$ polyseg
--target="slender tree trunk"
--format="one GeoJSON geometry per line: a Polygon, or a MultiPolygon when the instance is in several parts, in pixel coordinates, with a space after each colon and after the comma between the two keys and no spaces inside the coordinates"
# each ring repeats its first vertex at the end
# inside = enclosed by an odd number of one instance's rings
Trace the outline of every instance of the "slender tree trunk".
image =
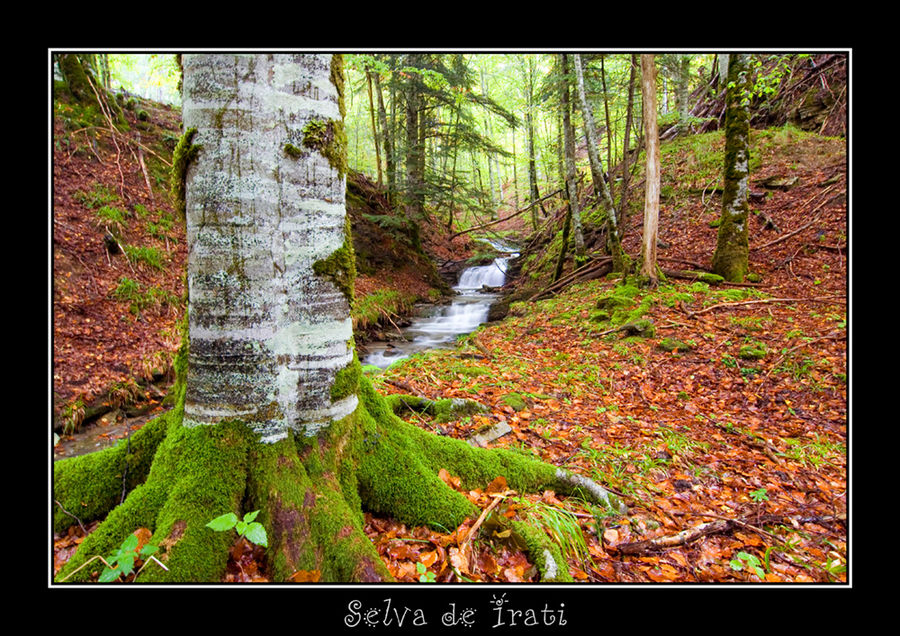
{"type": "Polygon", "coordinates": [[[728,64],[725,122],[724,188],[722,202],[721,221],[718,232],[717,244],[712,261],[713,271],[731,282],[742,282],[749,269],[748,221],[749,209],[748,195],[749,189],[749,108],[748,104],[749,84],[746,55],[736,54],[729,57],[728,64]]]}
{"type": "MultiPolygon", "coordinates": [[[[535,132],[533,115],[534,109],[534,77],[535,73],[534,60],[533,56],[528,56],[526,108],[526,125],[529,183],[529,196],[532,203],[531,216],[533,230],[537,230],[539,221],[538,216],[538,203],[540,199],[536,166],[535,132]]],[[[540,207],[544,217],[548,214],[540,202],[540,207]]]]}
{"type": "Polygon", "coordinates": [[[624,135],[622,166],[622,178],[619,196],[619,210],[623,211],[619,232],[620,239],[625,221],[625,211],[627,210],[628,190],[630,184],[631,172],[629,164],[630,153],[629,149],[632,132],[634,113],[634,91],[636,79],[636,71],[639,63],[636,54],[632,54],[628,90],[628,98],[626,110],[626,119],[624,135]]]}
{"type": "MultiPolygon", "coordinates": [[[[604,97],[604,107],[606,126],[607,148],[607,166],[612,167],[613,146],[612,139],[612,126],[609,105],[608,92],[606,83],[605,64],[605,55],[601,55],[601,78],[604,97]]],[[[627,140],[627,132],[626,137],[627,140]]]]}
{"type": "Polygon", "coordinates": [[[580,267],[585,261],[585,250],[581,217],[580,204],[578,200],[575,161],[575,149],[574,132],[571,120],[571,112],[570,87],[567,54],[561,54],[561,60],[564,78],[561,87],[561,98],[565,144],[565,160],[566,172],[565,181],[569,207],[571,216],[575,268],[580,267]]]}
{"type": "Polygon", "coordinates": [[[394,205],[396,180],[395,174],[396,170],[395,165],[393,134],[388,126],[388,123],[380,81],[379,74],[373,73],[374,88],[377,95],[378,110],[378,114],[385,157],[386,178],[388,191],[388,199],[390,204],[394,205]]]}
{"type": "Polygon", "coordinates": [[[377,185],[382,188],[383,182],[381,156],[381,135],[376,124],[375,113],[375,109],[373,97],[373,78],[374,72],[367,68],[366,73],[367,86],[371,125],[375,147],[377,174],[377,185]]]}
{"type": "MultiPolygon", "coordinates": [[[[585,91],[582,61],[580,54],[574,54],[574,65],[576,73],[579,101],[583,117],[586,141],[595,196],[604,208],[606,213],[608,248],[613,259],[613,267],[615,271],[624,271],[624,257],[619,239],[617,214],[598,154],[598,147],[597,137],[592,110],[587,100],[585,91]]],[[[581,231],[578,226],[576,232],[581,231]]]]}
{"type": "Polygon", "coordinates": [[[676,95],[679,121],[678,126],[678,133],[683,134],[687,132],[689,113],[689,88],[691,55],[680,55],[676,91],[676,95]]]}
{"type": "Polygon", "coordinates": [[[642,262],[640,274],[653,288],[658,284],[657,273],[656,249],[658,234],[660,167],[659,142],[656,115],[656,67],[653,55],[643,54],[641,58],[642,72],[642,89],[644,109],[644,124],[646,140],[646,176],[644,222],[642,246],[642,262]]]}

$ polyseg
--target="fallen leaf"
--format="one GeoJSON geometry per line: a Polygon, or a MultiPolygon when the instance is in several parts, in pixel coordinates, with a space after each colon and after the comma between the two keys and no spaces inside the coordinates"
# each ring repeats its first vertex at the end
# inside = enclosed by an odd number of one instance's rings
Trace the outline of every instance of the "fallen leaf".
{"type": "Polygon", "coordinates": [[[298,583],[314,583],[319,581],[321,574],[320,570],[313,570],[309,571],[305,570],[298,570],[288,577],[288,581],[298,583]]]}

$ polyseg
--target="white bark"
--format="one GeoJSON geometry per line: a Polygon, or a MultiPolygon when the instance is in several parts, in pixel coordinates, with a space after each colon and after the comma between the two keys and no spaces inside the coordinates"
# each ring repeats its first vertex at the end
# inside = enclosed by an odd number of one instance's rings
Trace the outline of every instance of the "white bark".
{"type": "Polygon", "coordinates": [[[657,73],[653,55],[643,54],[641,58],[642,68],[642,89],[643,95],[646,156],[645,206],[644,215],[641,274],[648,277],[655,283],[657,279],[656,270],[656,248],[658,233],[659,199],[660,191],[660,156],[657,117],[656,77],[657,73]]]}
{"type": "Polygon", "coordinates": [[[185,418],[187,424],[212,424],[224,418],[241,418],[258,431],[265,442],[281,439],[290,428],[309,434],[356,409],[356,395],[333,404],[329,393],[336,372],[353,360],[348,300],[332,281],[313,273],[312,265],[342,247],[345,240],[344,178],[319,151],[303,148],[303,130],[309,121],[341,119],[337,90],[330,78],[331,56],[302,54],[184,55],[183,121],[185,129],[197,128],[193,142],[202,147],[196,160],[189,166],[186,177],[190,349],[185,418]],[[286,144],[304,150],[299,157],[285,152],[286,144]]]}

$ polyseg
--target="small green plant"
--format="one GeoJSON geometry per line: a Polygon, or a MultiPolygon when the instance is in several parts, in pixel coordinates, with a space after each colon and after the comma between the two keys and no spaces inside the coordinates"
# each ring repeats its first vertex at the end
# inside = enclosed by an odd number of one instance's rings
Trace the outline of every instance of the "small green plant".
{"type": "Polygon", "coordinates": [[[559,546],[563,553],[571,555],[579,562],[583,562],[587,559],[589,554],[587,544],[577,518],[571,512],[540,502],[532,502],[520,497],[516,502],[524,508],[526,516],[530,522],[544,528],[554,542],[559,546]]]}
{"type": "Polygon", "coordinates": [[[169,570],[166,566],[152,555],[158,551],[159,547],[148,543],[141,545],[140,534],[149,538],[151,534],[149,530],[144,527],[127,536],[115,553],[105,559],[100,554],[93,557],[59,581],[64,581],[94,561],[99,559],[106,566],[97,580],[102,583],[107,583],[119,580],[122,576],[127,576],[134,572],[134,567],[139,560],[143,562],[135,577],[152,561],[164,569],[169,570]]]}
{"type": "Polygon", "coordinates": [[[123,542],[117,551],[106,560],[107,564],[99,578],[99,582],[111,582],[117,580],[122,576],[127,576],[133,572],[136,559],[146,559],[156,552],[159,547],[148,543],[139,549],[139,537],[135,534],[130,534],[123,542]]]}
{"type": "Polygon", "coordinates": [[[419,562],[416,565],[417,572],[419,573],[419,582],[434,582],[437,576],[432,572],[428,571],[426,567],[423,563],[419,562]]]}
{"type": "Polygon", "coordinates": [[[89,192],[78,191],[73,196],[74,199],[89,209],[108,204],[118,200],[116,193],[106,186],[96,183],[89,192]]]}
{"type": "Polygon", "coordinates": [[[114,206],[105,205],[94,211],[98,227],[99,226],[105,227],[115,234],[119,234],[124,230],[127,225],[126,217],[127,213],[123,210],[114,206]]]}
{"type": "Polygon", "coordinates": [[[233,529],[238,533],[239,537],[243,537],[252,543],[263,547],[267,547],[267,535],[265,529],[261,523],[254,521],[260,510],[257,510],[244,515],[243,519],[239,519],[235,513],[227,513],[220,516],[207,523],[206,526],[217,532],[227,531],[233,529]]]}
{"type": "Polygon", "coordinates": [[[161,251],[153,247],[139,247],[127,245],[124,249],[129,259],[140,263],[144,263],[154,269],[162,271],[164,269],[163,258],[161,251]]]}
{"type": "Polygon", "coordinates": [[[751,492],[750,491],[749,495],[752,500],[757,503],[761,503],[769,500],[767,493],[767,489],[763,487],[751,492]]]}
{"type": "Polygon", "coordinates": [[[730,567],[736,571],[740,571],[746,568],[751,570],[761,579],[765,579],[765,572],[762,567],[762,564],[759,558],[754,555],[742,551],[735,554],[736,558],[730,561],[730,567]]]}

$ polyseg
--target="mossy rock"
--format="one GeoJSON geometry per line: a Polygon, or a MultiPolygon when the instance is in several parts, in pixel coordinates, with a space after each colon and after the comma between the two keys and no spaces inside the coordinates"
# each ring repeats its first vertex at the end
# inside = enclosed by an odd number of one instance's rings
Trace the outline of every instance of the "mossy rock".
{"type": "Polygon", "coordinates": [[[447,422],[457,420],[463,417],[469,416],[490,411],[487,406],[474,400],[470,400],[459,398],[440,399],[434,403],[434,412],[437,422],[447,422]]]}
{"type": "Polygon", "coordinates": [[[648,319],[641,319],[622,325],[621,330],[625,332],[628,336],[635,336],[645,338],[652,338],[655,334],[655,326],[652,320],[648,319]]]}
{"type": "Polygon", "coordinates": [[[671,338],[665,338],[657,344],[658,348],[668,352],[681,351],[679,352],[691,351],[693,347],[679,340],[671,338]]]}
{"type": "Polygon", "coordinates": [[[504,404],[510,407],[517,412],[527,409],[528,405],[522,396],[517,393],[511,393],[504,396],[503,401],[504,404]]]}

